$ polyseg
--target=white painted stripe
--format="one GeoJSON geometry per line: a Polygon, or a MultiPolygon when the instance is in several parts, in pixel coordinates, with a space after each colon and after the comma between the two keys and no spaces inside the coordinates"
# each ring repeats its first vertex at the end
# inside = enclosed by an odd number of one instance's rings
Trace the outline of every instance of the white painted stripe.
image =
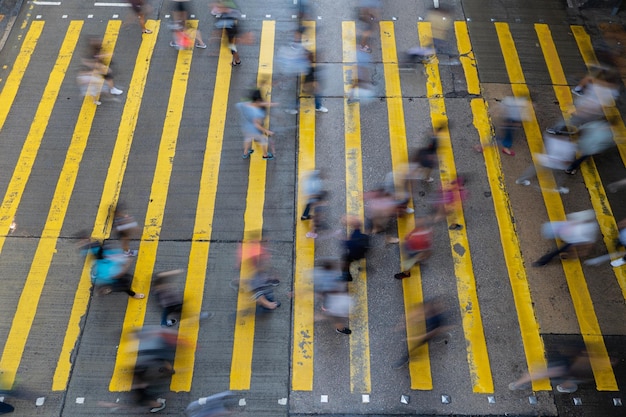
{"type": "Polygon", "coordinates": [[[47,5],[56,6],[61,5],[61,2],[49,1],[34,1],[33,4],[38,5],[47,5]]]}
{"type": "Polygon", "coordinates": [[[122,3],[112,2],[114,3],[102,2],[96,2],[95,1],[94,6],[99,7],[131,7],[131,4],[126,2],[122,3]]]}

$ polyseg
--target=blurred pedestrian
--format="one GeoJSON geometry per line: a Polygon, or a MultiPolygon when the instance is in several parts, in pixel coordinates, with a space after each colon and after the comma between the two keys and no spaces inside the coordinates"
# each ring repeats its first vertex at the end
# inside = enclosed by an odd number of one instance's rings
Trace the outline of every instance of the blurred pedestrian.
{"type": "Polygon", "coordinates": [[[344,223],[351,231],[348,239],[342,242],[342,255],[341,259],[342,279],[345,281],[353,281],[353,275],[351,272],[351,266],[355,263],[365,258],[370,246],[370,240],[367,234],[362,233],[362,222],[354,216],[346,216],[343,220],[344,223]]]}
{"type": "MultiPolygon", "coordinates": [[[[519,185],[529,186],[532,182],[529,180],[537,176],[537,169],[535,163],[541,171],[564,171],[574,162],[576,153],[576,144],[572,142],[567,138],[561,138],[557,136],[547,134],[543,136],[545,149],[544,153],[538,153],[534,154],[535,164],[532,164],[514,181],[519,185]]],[[[559,185],[563,178],[555,173],[555,179],[557,187],[554,191],[564,194],[569,193],[569,188],[559,185]]]]}
{"type": "Polygon", "coordinates": [[[144,294],[133,291],[131,287],[132,277],[128,272],[132,261],[125,255],[120,247],[109,242],[101,242],[91,239],[85,231],[80,234],[79,248],[84,257],[91,257],[91,280],[95,290],[99,293],[105,295],[112,292],[125,292],[131,297],[138,299],[144,299],[144,294]]]}
{"type": "Polygon", "coordinates": [[[356,54],[357,56],[356,68],[352,73],[351,85],[347,95],[347,104],[351,104],[359,102],[363,104],[370,102],[375,96],[375,92],[371,77],[371,70],[372,66],[371,57],[368,53],[358,50],[356,54]]]}
{"type": "Polygon", "coordinates": [[[259,231],[248,231],[238,249],[239,270],[244,287],[249,291],[257,306],[264,310],[274,310],[282,304],[274,299],[273,288],[279,285],[280,281],[272,276],[271,271],[271,256],[265,245],[260,239],[261,235],[259,231]]]}
{"type": "Polygon", "coordinates": [[[77,82],[81,90],[82,95],[92,97],[95,105],[99,105],[102,103],[97,98],[102,95],[107,98],[117,95],[121,95],[123,91],[114,85],[113,71],[111,68],[111,54],[102,50],[102,40],[97,37],[90,37],[88,41],[87,51],[81,60],[82,66],[77,77],[77,82]],[[107,64],[106,60],[110,61],[107,64]]]}
{"type": "Polygon", "coordinates": [[[540,379],[549,378],[553,380],[556,384],[556,391],[563,393],[573,393],[577,391],[579,383],[592,379],[593,375],[588,351],[583,341],[574,343],[563,343],[555,348],[551,349],[547,352],[547,369],[532,376],[528,372],[517,380],[509,384],[509,389],[513,391],[516,390],[529,389],[531,381],[540,379]]]}
{"type": "Polygon", "coordinates": [[[571,163],[565,170],[566,174],[575,175],[581,163],[590,157],[604,152],[609,149],[616,146],[616,141],[614,140],[613,129],[615,123],[617,119],[616,117],[611,117],[610,122],[603,120],[588,122],[580,127],[579,136],[577,142],[577,152],[578,158],[571,163]]]}
{"type": "Polygon", "coordinates": [[[363,197],[364,201],[365,217],[367,222],[369,223],[367,229],[369,229],[372,235],[380,233],[384,233],[386,243],[394,244],[400,242],[397,237],[390,236],[391,232],[391,222],[393,217],[397,214],[399,204],[392,194],[380,186],[379,188],[366,192],[363,197]]]}
{"type": "Polygon", "coordinates": [[[403,279],[411,276],[410,270],[415,264],[420,263],[430,258],[432,253],[433,235],[432,223],[430,217],[416,219],[414,229],[406,235],[403,243],[401,249],[404,255],[404,259],[401,271],[393,276],[397,279],[403,279]]]}
{"type": "Polygon", "coordinates": [[[180,49],[188,49],[190,46],[185,38],[190,38],[195,40],[195,48],[206,49],[207,45],[203,41],[201,33],[199,29],[192,30],[187,28],[187,20],[190,14],[191,0],[172,0],[172,6],[173,26],[174,40],[170,44],[170,46],[180,49]]]}
{"type": "Polygon", "coordinates": [[[359,49],[361,52],[370,53],[372,52],[369,42],[380,18],[380,13],[381,5],[380,0],[359,0],[356,10],[358,18],[358,29],[360,33],[359,40],[359,49]]]}
{"type": "MultiPolygon", "coordinates": [[[[173,327],[178,321],[176,318],[169,318],[171,314],[177,313],[180,314],[183,308],[183,293],[178,288],[174,280],[184,272],[182,269],[159,272],[154,275],[153,280],[152,290],[162,310],[161,319],[161,326],[173,327]]],[[[207,319],[214,316],[213,312],[202,311],[199,316],[200,319],[207,319]]]]}
{"type": "Polygon", "coordinates": [[[303,221],[311,219],[311,210],[314,205],[321,200],[322,200],[327,193],[324,182],[325,176],[320,170],[313,170],[303,176],[302,186],[303,194],[307,201],[303,212],[301,218],[303,221]]]}
{"type": "Polygon", "coordinates": [[[507,96],[501,101],[497,117],[499,121],[496,129],[497,133],[496,137],[496,141],[501,143],[503,153],[510,156],[514,156],[515,152],[511,149],[515,133],[521,130],[523,123],[530,120],[530,111],[531,103],[526,97],[519,97],[507,96]]]}
{"type": "MultiPolygon", "coordinates": [[[[626,248],[626,217],[617,223],[618,233],[618,239],[619,243],[622,247],[626,248]]],[[[626,254],[624,256],[614,260],[610,263],[614,267],[619,267],[626,264],[626,254]]]]}
{"type": "Polygon", "coordinates": [[[434,182],[434,178],[431,176],[433,171],[438,165],[438,160],[437,151],[439,147],[440,137],[446,129],[445,125],[440,124],[433,126],[433,133],[427,137],[426,145],[419,148],[411,153],[409,161],[411,170],[408,176],[411,179],[415,179],[430,183],[434,182]]]}
{"type": "MultiPolygon", "coordinates": [[[[313,52],[309,50],[305,50],[304,53],[308,62],[303,68],[306,68],[302,87],[302,93],[314,96],[314,104],[316,112],[323,113],[327,113],[329,109],[322,105],[320,91],[321,91],[319,71],[314,60],[314,56],[313,52]]],[[[296,97],[295,107],[290,109],[284,110],[288,113],[294,115],[299,112],[300,98],[296,97]]]]}
{"type": "Polygon", "coordinates": [[[212,10],[217,20],[214,27],[225,30],[228,38],[228,46],[232,56],[232,60],[231,64],[233,67],[241,65],[241,61],[237,47],[237,39],[240,34],[239,28],[239,24],[241,17],[241,12],[238,6],[231,0],[221,0],[211,5],[212,10]]]}
{"type": "Polygon", "coordinates": [[[560,254],[563,258],[567,257],[567,253],[571,253],[575,247],[579,256],[585,255],[596,242],[599,236],[600,229],[595,217],[595,213],[592,209],[568,214],[565,221],[551,222],[544,223],[542,227],[542,234],[545,239],[560,239],[564,244],[551,251],[532,264],[533,267],[545,266],[556,256],[560,254]]]}
{"type": "Polygon", "coordinates": [[[555,134],[570,135],[578,133],[580,125],[604,118],[604,107],[614,106],[616,100],[619,95],[619,86],[621,82],[618,73],[614,68],[602,67],[592,73],[581,82],[574,90],[576,97],[574,101],[575,108],[574,112],[568,121],[562,121],[553,126],[546,129],[546,133],[555,134]]]}
{"type": "Polygon", "coordinates": [[[199,399],[190,403],[185,410],[185,417],[223,417],[233,414],[238,402],[237,397],[230,391],[223,392],[199,399]]]}
{"type": "Polygon", "coordinates": [[[264,127],[264,123],[266,116],[267,109],[274,104],[264,100],[259,89],[254,89],[251,94],[250,101],[241,102],[236,105],[241,115],[241,129],[244,137],[243,152],[242,158],[247,159],[255,151],[252,148],[252,141],[260,142],[263,152],[263,160],[274,160],[274,155],[268,151],[268,137],[275,133],[264,127]]]}
{"type": "Polygon", "coordinates": [[[405,329],[407,325],[417,330],[417,335],[405,339],[409,347],[408,352],[393,364],[393,367],[398,369],[406,365],[411,361],[415,359],[420,347],[445,332],[452,327],[449,322],[447,309],[443,301],[439,297],[413,306],[408,309],[406,320],[399,328],[405,329]]]}
{"type": "MultiPolygon", "coordinates": [[[[465,187],[465,179],[462,177],[457,177],[456,179],[443,183],[441,187],[429,200],[432,207],[432,220],[434,223],[445,220],[449,216],[453,214],[457,204],[462,202],[467,199],[468,193],[465,187]]],[[[449,227],[450,230],[460,230],[464,226],[457,223],[452,223],[449,227]]]]}
{"type": "Polygon", "coordinates": [[[114,215],[113,228],[121,244],[122,249],[126,256],[136,256],[138,252],[137,250],[131,250],[129,243],[131,239],[139,230],[138,224],[134,218],[128,214],[124,205],[118,202],[114,215]]]}
{"type": "Polygon", "coordinates": [[[147,6],[145,0],[127,0],[136,16],[140,25],[143,34],[150,34],[153,32],[145,27],[145,16],[148,9],[149,11],[149,6],[147,6]]]}

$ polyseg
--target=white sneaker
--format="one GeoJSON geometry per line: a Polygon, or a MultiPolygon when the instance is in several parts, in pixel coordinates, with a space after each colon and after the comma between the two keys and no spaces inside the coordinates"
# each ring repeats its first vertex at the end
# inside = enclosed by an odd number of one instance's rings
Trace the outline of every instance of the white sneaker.
{"type": "Polygon", "coordinates": [[[318,108],[316,108],[317,113],[318,112],[325,113],[328,113],[329,110],[326,107],[322,106],[318,108]]]}
{"type": "Polygon", "coordinates": [[[298,114],[298,110],[296,109],[286,109],[285,112],[289,114],[294,115],[298,114]]]}
{"type": "Polygon", "coordinates": [[[95,100],[94,99],[94,103],[97,107],[98,106],[102,104],[101,101],[95,100]]]}
{"type": "Polygon", "coordinates": [[[414,213],[414,209],[409,207],[408,206],[405,210],[406,213],[408,214],[412,214],[414,213]]]}
{"type": "Polygon", "coordinates": [[[557,191],[561,194],[568,194],[570,190],[568,189],[570,188],[564,187],[560,187],[556,189],[558,190],[557,191]]]}
{"type": "Polygon", "coordinates": [[[137,250],[127,250],[129,251],[124,251],[124,255],[128,257],[132,257],[137,256],[138,252],[137,250]]]}
{"type": "Polygon", "coordinates": [[[531,184],[529,180],[523,179],[518,179],[514,182],[519,185],[529,186],[531,184]]]}
{"type": "Polygon", "coordinates": [[[115,87],[113,87],[112,89],[111,87],[110,93],[113,95],[120,95],[124,92],[123,91],[115,87]]]}
{"type": "Polygon", "coordinates": [[[611,265],[614,267],[618,267],[623,265],[626,264],[626,259],[622,257],[622,258],[617,259],[611,262],[611,265]]]}

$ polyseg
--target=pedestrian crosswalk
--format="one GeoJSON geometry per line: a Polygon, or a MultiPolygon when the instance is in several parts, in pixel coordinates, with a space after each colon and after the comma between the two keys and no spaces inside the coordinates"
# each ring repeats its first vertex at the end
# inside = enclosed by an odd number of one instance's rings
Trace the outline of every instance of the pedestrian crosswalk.
{"type": "MultiPolygon", "coordinates": [[[[256,44],[241,46],[242,67],[233,68],[225,36],[207,50],[173,50],[165,21],[147,21],[153,34],[126,43],[121,20],[112,19],[102,28],[94,21],[70,20],[56,40],[46,20],[31,21],[14,54],[0,55],[9,70],[0,82],[0,151],[4,174],[0,212],[0,275],[4,276],[1,370],[5,389],[30,376],[42,391],[81,391],[72,381],[97,364],[102,391],[130,391],[137,341],[131,336],[136,328],[156,322],[159,316],[149,294],[152,274],[165,268],[185,267],[184,305],[170,390],[185,393],[196,389],[270,392],[279,399],[291,392],[329,395],[330,391],[374,395],[382,384],[415,391],[446,391],[446,377],[461,381],[465,395],[493,394],[505,396],[507,384],[526,370],[537,376],[547,367],[544,333],[579,334],[589,352],[596,390],[617,392],[624,383],[616,378],[604,336],[626,333],[600,305],[611,303],[616,316],[625,313],[626,268],[591,268],[575,257],[540,272],[561,285],[551,289],[529,265],[542,248],[537,239],[541,222],[563,220],[566,213],[592,207],[604,237],[598,251],[617,252],[618,195],[607,195],[603,169],[590,159],[581,166],[582,179],[569,195],[556,194],[553,174],[539,172],[540,192],[515,186],[513,176],[543,148],[542,131],[551,118],[568,118],[572,103],[570,70],[561,64],[560,54],[577,55],[581,69],[597,63],[590,37],[581,26],[490,23],[491,39],[473,36],[473,22],[455,21],[452,35],[461,65],[441,65],[437,57],[418,65],[416,72],[400,72],[406,40],[424,45],[432,36],[429,22],[380,21],[372,61],[377,98],[370,103],[347,101],[357,63],[357,23],[346,20],[321,32],[314,21],[305,22],[305,42],[327,74],[322,96],[330,112],[316,117],[313,99],[301,91],[297,120],[274,106],[266,117],[266,128],[297,125],[278,134],[276,160],[264,161],[259,150],[247,160],[241,157],[238,113],[233,105],[256,84],[265,98],[289,107],[297,80],[282,76],[276,57],[293,23],[261,18],[256,44]],[[405,255],[392,245],[376,244],[350,289],[356,303],[350,317],[351,335],[336,340],[319,320],[309,273],[317,257],[337,254],[331,241],[307,239],[308,224],[299,220],[305,198],[297,182],[313,169],[323,169],[334,185],[332,213],[364,219],[364,192],[381,182],[385,172],[401,170],[423,131],[442,126],[437,183],[445,184],[469,172],[471,199],[459,199],[438,234],[437,255],[400,283],[390,279],[405,255]],[[96,240],[110,237],[114,208],[125,200],[143,223],[133,275],[133,288],[146,299],[104,298],[90,295],[90,263],[73,252],[74,235],[86,227],[96,240]],[[411,308],[436,294],[448,296],[458,326],[451,334],[450,369],[429,345],[420,346],[420,355],[409,364],[408,375],[387,372],[393,356],[411,346],[420,329],[405,319],[411,308]],[[277,251],[272,255],[282,283],[282,307],[268,318],[249,313],[255,305],[242,285],[234,294],[227,283],[248,276],[245,264],[236,267],[236,247],[257,234],[277,251]],[[117,83],[125,87],[121,101],[95,105],[90,97],[80,98],[73,79],[81,59],[80,43],[100,30],[104,51],[112,53],[117,83]],[[497,147],[492,146],[494,101],[508,95],[536,98],[531,118],[522,125],[527,146],[518,138],[516,161],[502,161],[497,147]],[[537,50],[520,52],[519,30],[535,35],[537,50]],[[206,324],[184,318],[197,316],[203,310],[217,310],[219,320],[206,324]],[[499,64],[507,78],[489,75],[483,80],[483,67],[499,64]],[[553,321],[561,304],[571,315],[562,328],[553,321]],[[573,38],[566,43],[553,39],[553,31],[570,30],[573,38]],[[549,80],[549,86],[527,81],[526,72],[549,80]],[[525,67],[530,52],[542,66],[525,67]],[[499,53],[500,58],[479,55],[488,48],[499,53]],[[394,330],[403,320],[403,336],[394,330]],[[554,297],[565,298],[549,308],[554,297]],[[481,155],[472,149],[482,143],[481,155]]],[[[606,116],[619,118],[615,134],[620,161],[611,178],[626,165],[626,130],[617,107],[606,107],[606,116]]],[[[409,205],[419,214],[428,209],[425,194],[437,188],[419,185],[409,205]]],[[[400,240],[415,226],[413,215],[396,221],[400,240]]],[[[539,377],[532,382],[533,392],[551,391],[549,380],[539,377]]],[[[190,21],[194,30],[203,22],[190,21]]]]}

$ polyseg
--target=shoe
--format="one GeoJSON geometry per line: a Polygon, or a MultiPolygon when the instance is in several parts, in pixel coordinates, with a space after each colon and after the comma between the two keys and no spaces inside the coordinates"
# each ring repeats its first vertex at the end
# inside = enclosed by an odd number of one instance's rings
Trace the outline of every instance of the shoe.
{"type": "Polygon", "coordinates": [[[573,94],[577,96],[582,96],[583,94],[583,90],[581,89],[575,88],[571,90],[573,94]]]}
{"type": "Polygon", "coordinates": [[[272,153],[268,152],[266,156],[263,156],[263,159],[268,160],[272,160],[274,159],[274,155],[272,153]]]}
{"type": "Polygon", "coordinates": [[[315,239],[318,237],[318,234],[313,232],[307,232],[305,236],[308,238],[315,239]]]}
{"type": "Polygon", "coordinates": [[[151,413],[155,413],[162,410],[166,407],[166,400],[160,398],[156,400],[161,404],[160,406],[151,408],[150,411],[151,413]]]}
{"type": "Polygon", "coordinates": [[[127,250],[129,251],[124,251],[124,255],[128,257],[133,257],[137,256],[138,252],[137,250],[127,250]]]}
{"type": "Polygon", "coordinates": [[[573,175],[577,173],[577,169],[567,169],[564,171],[566,174],[573,175]]]}
{"type": "Polygon", "coordinates": [[[281,305],[280,301],[275,301],[276,305],[275,309],[278,309],[281,305]]]}
{"type": "Polygon", "coordinates": [[[233,67],[238,66],[239,66],[241,65],[241,61],[237,62],[232,62],[231,64],[233,67]]]}
{"type": "Polygon", "coordinates": [[[409,359],[408,355],[393,363],[392,368],[397,369],[399,369],[405,366],[409,363],[409,359]]]}
{"type": "Polygon", "coordinates": [[[529,388],[529,383],[519,384],[519,385],[515,382],[511,382],[508,386],[509,390],[513,391],[518,390],[529,388]]]}
{"type": "Polygon", "coordinates": [[[206,49],[207,47],[207,45],[205,44],[196,43],[195,46],[197,48],[202,49],[206,49]]]}
{"type": "Polygon", "coordinates": [[[280,284],[280,280],[276,279],[270,279],[266,281],[267,284],[273,286],[278,286],[280,284]]]}
{"type": "Polygon", "coordinates": [[[618,258],[620,259],[613,260],[611,263],[612,266],[615,267],[619,267],[626,264],[626,259],[624,258],[618,258]]]}
{"type": "Polygon", "coordinates": [[[386,241],[387,244],[396,244],[400,242],[400,239],[398,238],[387,238],[386,241]]]}
{"type": "Polygon", "coordinates": [[[153,32],[153,31],[148,29],[145,29],[141,32],[144,34],[152,34],[153,32]]]}
{"type": "Polygon", "coordinates": [[[177,320],[175,319],[169,319],[168,321],[167,319],[166,325],[167,327],[171,327],[175,325],[177,322],[177,320]]]}
{"type": "Polygon", "coordinates": [[[178,46],[174,41],[170,41],[169,46],[174,48],[178,48],[178,46]]]}
{"type": "Polygon", "coordinates": [[[408,214],[412,214],[416,211],[412,208],[408,207],[405,209],[405,213],[408,214]]]}
{"type": "Polygon", "coordinates": [[[434,182],[434,178],[433,177],[429,177],[421,180],[424,182],[429,183],[430,183],[434,182]]]}
{"type": "Polygon", "coordinates": [[[321,107],[314,109],[317,111],[315,112],[328,113],[329,110],[326,107],[322,106],[321,107]]]}
{"type": "Polygon", "coordinates": [[[285,112],[289,114],[294,115],[298,114],[298,110],[296,109],[285,109],[285,112]]]}
{"type": "Polygon", "coordinates": [[[303,221],[310,220],[311,218],[311,216],[301,216],[301,220],[303,221]]]}
{"type": "Polygon", "coordinates": [[[114,87],[110,89],[110,93],[113,95],[120,95],[124,92],[123,91],[115,87],[114,87]]]}
{"type": "Polygon", "coordinates": [[[570,188],[564,187],[560,187],[555,191],[557,191],[561,194],[568,194],[570,190],[568,189],[570,188]]]}
{"type": "Polygon", "coordinates": [[[529,186],[531,184],[529,180],[523,179],[518,179],[514,182],[519,185],[529,186]]]}
{"type": "Polygon", "coordinates": [[[345,327],[342,329],[336,329],[336,332],[341,334],[350,335],[352,332],[349,328],[345,327]]]}
{"type": "Polygon", "coordinates": [[[511,156],[515,156],[515,152],[509,149],[505,148],[503,148],[502,151],[505,154],[511,156]]]}
{"type": "Polygon", "coordinates": [[[370,53],[372,52],[371,48],[369,46],[365,45],[366,46],[359,46],[359,48],[358,48],[361,52],[370,53]]]}
{"type": "Polygon", "coordinates": [[[244,153],[242,156],[243,159],[245,159],[249,158],[249,154],[251,153],[244,153]]]}
{"type": "Polygon", "coordinates": [[[462,225],[454,223],[455,224],[453,224],[449,226],[449,230],[460,230],[464,227],[462,225]]]}
{"type": "Polygon", "coordinates": [[[97,100],[94,100],[94,105],[99,106],[103,103],[102,102],[97,100]]]}
{"type": "Polygon", "coordinates": [[[401,272],[394,275],[394,278],[400,280],[407,278],[408,278],[411,276],[410,272],[401,272]]]}
{"type": "Polygon", "coordinates": [[[215,315],[215,313],[213,312],[202,311],[200,314],[199,319],[202,320],[207,320],[213,318],[215,315]]]}
{"type": "Polygon", "coordinates": [[[576,392],[578,388],[577,384],[573,383],[572,382],[572,386],[567,386],[567,387],[561,384],[557,385],[556,388],[558,392],[563,393],[572,393],[576,392]]]}
{"type": "Polygon", "coordinates": [[[546,132],[553,135],[557,135],[559,133],[553,128],[546,128],[546,132]]]}
{"type": "Polygon", "coordinates": [[[248,152],[248,153],[250,156],[253,152],[254,154],[254,149],[251,148],[248,152]]]}
{"type": "Polygon", "coordinates": [[[548,264],[544,262],[535,261],[535,262],[531,263],[532,267],[542,267],[548,264]]]}

